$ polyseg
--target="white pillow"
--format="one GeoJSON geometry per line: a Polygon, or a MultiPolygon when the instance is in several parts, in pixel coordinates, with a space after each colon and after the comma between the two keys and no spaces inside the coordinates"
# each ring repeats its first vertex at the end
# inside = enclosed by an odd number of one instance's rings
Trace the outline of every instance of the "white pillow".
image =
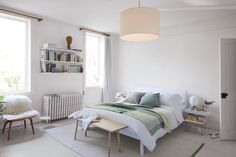
{"type": "Polygon", "coordinates": [[[185,100],[185,96],[184,98],[183,96],[179,94],[169,93],[163,93],[165,94],[161,94],[160,97],[160,101],[162,105],[164,105],[174,107],[182,111],[186,108],[185,100]]]}

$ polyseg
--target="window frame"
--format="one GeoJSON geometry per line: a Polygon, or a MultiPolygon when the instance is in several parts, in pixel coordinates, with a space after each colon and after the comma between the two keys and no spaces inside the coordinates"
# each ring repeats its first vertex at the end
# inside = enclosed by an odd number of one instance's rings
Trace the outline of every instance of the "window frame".
{"type": "Polygon", "coordinates": [[[4,13],[0,12],[0,18],[4,18],[7,19],[21,22],[25,23],[26,27],[25,36],[26,40],[25,41],[25,66],[24,64],[25,70],[25,77],[24,84],[25,82],[24,90],[14,91],[10,91],[0,92],[1,95],[16,94],[32,93],[32,86],[31,63],[31,20],[29,19],[17,16],[4,13]]]}
{"type": "Polygon", "coordinates": [[[99,74],[103,75],[104,74],[104,70],[102,73],[101,70],[105,66],[104,63],[100,63],[102,62],[102,56],[104,57],[103,62],[105,58],[105,40],[105,39],[104,35],[99,34],[95,32],[86,31],[85,34],[85,50],[86,48],[85,55],[85,68],[86,66],[85,71],[85,87],[88,88],[102,88],[103,86],[103,76],[102,78],[99,74]],[[97,60],[98,58],[98,64],[100,65],[98,69],[98,74],[97,74],[99,78],[100,78],[96,84],[97,85],[87,85],[87,48],[86,50],[87,44],[87,37],[88,33],[90,37],[91,36],[101,38],[99,41],[99,54],[97,60]],[[101,51],[102,51],[102,45],[100,44],[103,44],[104,45],[103,49],[104,51],[103,55],[101,51]],[[104,40],[102,43],[101,41],[103,37],[103,41],[104,40]]]}

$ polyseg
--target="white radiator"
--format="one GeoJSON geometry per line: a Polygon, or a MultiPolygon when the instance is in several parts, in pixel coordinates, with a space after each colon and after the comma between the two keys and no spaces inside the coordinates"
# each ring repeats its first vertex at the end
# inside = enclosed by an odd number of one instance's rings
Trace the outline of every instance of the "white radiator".
{"type": "Polygon", "coordinates": [[[83,94],[81,93],[73,93],[69,94],[53,94],[47,95],[43,97],[43,115],[46,116],[50,117],[50,120],[57,120],[61,119],[66,118],[72,113],[79,110],[83,103],[83,94]]]}

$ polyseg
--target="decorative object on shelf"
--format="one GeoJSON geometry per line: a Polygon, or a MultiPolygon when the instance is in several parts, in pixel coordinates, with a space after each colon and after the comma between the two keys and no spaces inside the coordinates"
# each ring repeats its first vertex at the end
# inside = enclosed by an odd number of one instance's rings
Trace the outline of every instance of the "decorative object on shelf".
{"type": "Polygon", "coordinates": [[[199,101],[200,102],[198,97],[196,96],[191,96],[189,101],[192,109],[193,109],[199,105],[199,101]]]}
{"type": "Polygon", "coordinates": [[[80,65],[80,73],[83,73],[83,67],[84,66],[80,65]]]}
{"type": "Polygon", "coordinates": [[[138,7],[130,8],[125,10],[121,12],[120,17],[120,37],[122,40],[133,41],[145,41],[154,40],[160,37],[160,15],[159,11],[154,8],[146,7],[140,7],[140,0],[138,2],[138,7]]]}
{"type": "Polygon", "coordinates": [[[67,45],[67,49],[71,49],[72,39],[72,37],[71,36],[67,36],[66,39],[67,45]]]}
{"type": "Polygon", "coordinates": [[[115,96],[115,97],[117,101],[121,101],[125,100],[125,99],[127,96],[127,92],[117,92],[115,96]]]}
{"type": "Polygon", "coordinates": [[[62,65],[62,72],[67,72],[68,70],[68,66],[66,65],[62,65]]]}
{"type": "Polygon", "coordinates": [[[116,93],[115,99],[116,98],[126,98],[127,96],[127,92],[120,92],[116,93]]]}
{"type": "Polygon", "coordinates": [[[204,102],[206,106],[213,105],[211,104],[215,103],[215,101],[211,101],[205,100],[204,102]]]}

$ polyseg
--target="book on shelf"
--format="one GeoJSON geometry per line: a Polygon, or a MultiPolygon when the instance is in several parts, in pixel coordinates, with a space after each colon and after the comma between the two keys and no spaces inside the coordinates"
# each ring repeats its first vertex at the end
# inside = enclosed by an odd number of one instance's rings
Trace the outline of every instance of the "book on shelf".
{"type": "Polygon", "coordinates": [[[46,66],[46,72],[56,72],[56,64],[45,64],[46,66]]]}
{"type": "Polygon", "coordinates": [[[45,51],[41,51],[41,60],[47,60],[46,56],[46,52],[45,51]]]}
{"type": "Polygon", "coordinates": [[[83,68],[82,65],[70,65],[68,68],[68,72],[71,73],[82,73],[83,72],[83,68]]]}
{"type": "Polygon", "coordinates": [[[44,61],[57,61],[72,62],[82,62],[83,60],[78,54],[66,53],[59,53],[52,50],[45,50],[47,51],[42,51],[41,54],[41,60],[44,61]]]}
{"type": "Polygon", "coordinates": [[[83,66],[81,65],[70,65],[62,64],[64,65],[59,65],[52,63],[48,63],[42,62],[41,65],[41,72],[44,73],[83,73],[83,66]]]}

